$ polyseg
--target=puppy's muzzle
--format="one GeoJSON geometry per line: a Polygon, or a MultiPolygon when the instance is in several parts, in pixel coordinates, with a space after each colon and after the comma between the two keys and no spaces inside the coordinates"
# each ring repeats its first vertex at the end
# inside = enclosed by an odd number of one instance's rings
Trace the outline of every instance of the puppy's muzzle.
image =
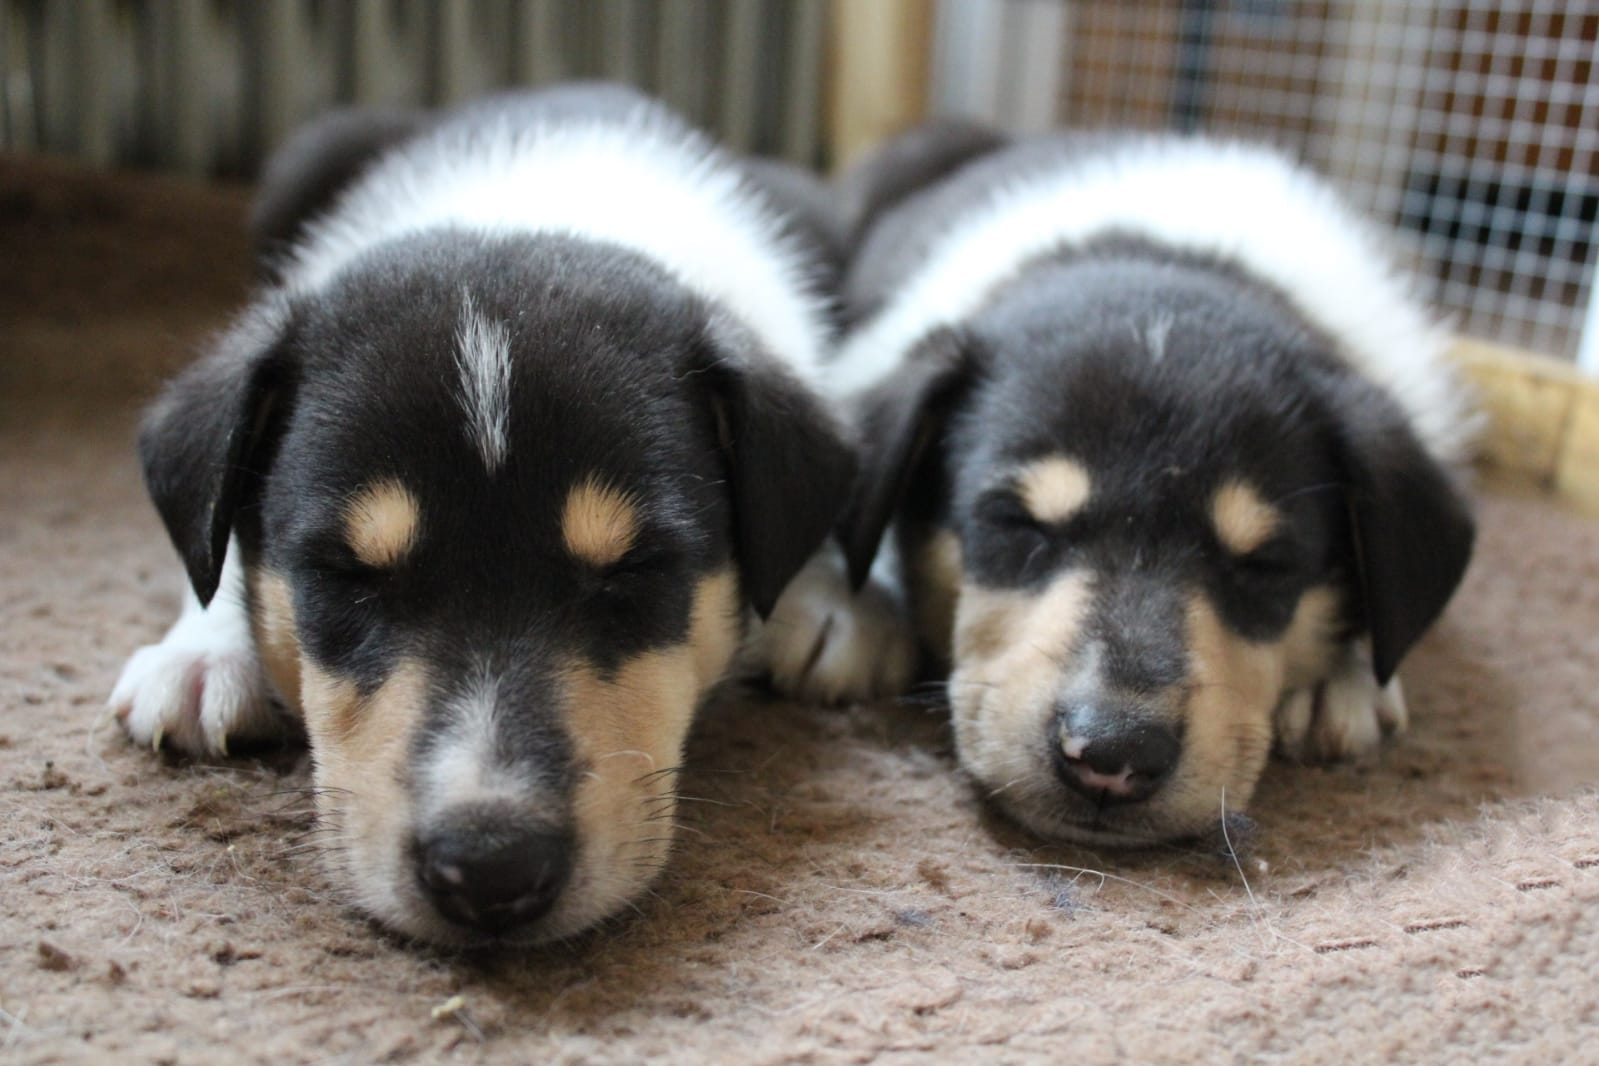
{"type": "Polygon", "coordinates": [[[1142,801],[1157,791],[1174,770],[1181,755],[1181,740],[1170,726],[1116,700],[1065,700],[1058,710],[1049,737],[1056,774],[1067,787],[1095,801],[1111,804],[1142,801]]]}
{"type": "Polygon", "coordinates": [[[509,825],[510,816],[485,813],[469,821],[458,821],[415,841],[416,878],[425,896],[440,915],[455,925],[493,935],[509,933],[540,918],[550,911],[566,886],[572,871],[573,840],[569,832],[509,825]]]}

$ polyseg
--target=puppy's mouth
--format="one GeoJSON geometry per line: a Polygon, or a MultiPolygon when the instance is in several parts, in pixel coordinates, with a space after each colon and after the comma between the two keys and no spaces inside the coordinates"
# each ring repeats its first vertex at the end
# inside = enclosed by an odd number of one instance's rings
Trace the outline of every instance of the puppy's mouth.
{"type": "Polygon", "coordinates": [[[1046,839],[1127,850],[1170,845],[1175,842],[1210,836],[1225,816],[1221,802],[1203,812],[1196,810],[1176,817],[1163,803],[1166,786],[1186,791],[1183,780],[1165,782],[1162,787],[1135,799],[1107,788],[1086,788],[1080,783],[1070,787],[1063,779],[1058,759],[1041,757],[1028,785],[989,790],[988,798],[1015,822],[1046,839]]]}
{"type": "Polygon", "coordinates": [[[1147,813],[1121,805],[1106,805],[1078,795],[1060,795],[1050,810],[1023,809],[996,796],[997,804],[1010,818],[1029,830],[1053,841],[1131,850],[1169,846],[1195,840],[1225,839],[1227,826],[1244,826],[1248,819],[1238,812],[1227,812],[1226,816],[1218,809],[1213,818],[1198,826],[1165,826],[1147,813]]]}
{"type": "MultiPolygon", "coordinates": [[[[453,835],[434,831],[380,841],[334,833],[323,849],[323,861],[349,903],[390,933],[408,942],[450,950],[493,952],[538,947],[577,937],[615,917],[640,885],[627,858],[639,849],[614,842],[577,840],[569,830],[529,830],[501,824],[492,830],[453,835]]],[[[649,856],[652,866],[665,860],[665,850],[649,856]]]]}

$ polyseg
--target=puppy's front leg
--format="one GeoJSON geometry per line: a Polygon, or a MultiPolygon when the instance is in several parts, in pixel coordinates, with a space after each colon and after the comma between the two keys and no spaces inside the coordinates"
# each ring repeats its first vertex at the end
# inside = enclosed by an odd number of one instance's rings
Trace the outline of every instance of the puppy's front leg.
{"type": "Polygon", "coordinates": [[[852,590],[842,554],[830,540],[817,552],[784,591],[757,638],[757,651],[780,692],[803,701],[829,703],[855,702],[898,695],[910,684],[915,666],[915,643],[900,595],[888,575],[878,566],[862,590],[852,590]]]}
{"type": "Polygon", "coordinates": [[[229,738],[265,738],[283,732],[283,722],[273,707],[268,686],[254,646],[245,599],[244,573],[236,543],[230,541],[217,592],[208,606],[202,606],[186,583],[183,612],[160,642],[140,648],[127,662],[107,704],[134,742],[158,749],[165,743],[191,755],[227,754],[229,738]]]}
{"type": "Polygon", "coordinates": [[[1275,712],[1275,740],[1281,753],[1295,762],[1316,763],[1363,759],[1375,753],[1384,738],[1407,730],[1408,714],[1399,678],[1379,687],[1374,676],[1369,647],[1363,639],[1342,647],[1329,675],[1313,685],[1287,693],[1275,712]]]}

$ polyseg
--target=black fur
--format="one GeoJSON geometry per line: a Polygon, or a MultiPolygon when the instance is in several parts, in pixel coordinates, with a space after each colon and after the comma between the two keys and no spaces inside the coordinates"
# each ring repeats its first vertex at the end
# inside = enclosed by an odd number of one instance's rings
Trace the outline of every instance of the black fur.
{"type": "Polygon", "coordinates": [[[289,335],[289,313],[285,300],[268,298],[249,310],[214,343],[210,353],[172,382],[146,414],[139,436],[139,452],[149,493],[184,564],[190,582],[201,604],[208,604],[216,592],[235,512],[254,495],[264,448],[270,436],[266,421],[281,394],[293,387],[295,368],[281,350],[289,335]]]}
{"type": "MultiPolygon", "coordinates": [[[[440,228],[382,244],[317,292],[289,295],[270,288],[203,359],[172,383],[146,420],[139,444],[150,491],[202,603],[215,593],[230,532],[246,560],[290,580],[303,649],[317,664],[371,692],[406,654],[428,659],[442,703],[485,667],[529,695],[552,688],[556,664],[573,654],[607,675],[632,656],[687,639],[695,583],[734,563],[746,601],[762,615],[835,523],[855,473],[855,452],[818,400],[725,309],[709,305],[651,261],[621,247],[573,237],[479,235],[440,228]],[[513,370],[507,460],[490,473],[468,436],[457,390],[457,333],[468,292],[476,314],[508,328],[513,370]],[[406,485],[421,506],[421,530],[415,550],[395,569],[376,573],[355,559],[342,534],[346,504],[361,488],[388,477],[406,485]],[[636,500],[642,526],[634,549],[600,572],[564,550],[559,519],[567,492],[591,476],[636,500]]],[[[315,127],[270,172],[256,221],[267,259],[407,129],[426,128],[422,117],[346,114],[315,127]]],[[[620,89],[565,89],[471,106],[544,107],[550,117],[639,107],[639,98],[620,89]]],[[[551,731],[528,719],[526,744],[550,753],[551,731]]],[[[810,226],[805,217],[784,217],[796,232],[810,226]]]]}
{"type": "MultiPolygon", "coordinates": [[[[1347,591],[1349,633],[1370,632],[1377,680],[1384,682],[1452,595],[1469,560],[1474,523],[1455,477],[1424,451],[1395,403],[1359,376],[1271,285],[1223,262],[1181,253],[1148,241],[1111,237],[1031,263],[968,319],[923,341],[899,374],[866,399],[861,419],[868,458],[842,534],[855,579],[863,579],[888,519],[897,515],[906,556],[938,525],[960,533],[966,572],[989,586],[1040,584],[1069,560],[1111,576],[1094,599],[1105,630],[1130,634],[1152,660],[1172,636],[1150,632],[1151,620],[1173,613],[1138,608],[1156,588],[1205,588],[1234,632],[1259,641],[1281,635],[1303,590],[1330,581],[1347,591]],[[1095,483],[1090,507],[1062,529],[1039,529],[992,472],[1055,451],[1083,460],[1095,483]],[[1210,540],[1204,509],[1218,485],[1234,476],[1256,485],[1289,518],[1285,532],[1241,562],[1210,540]],[[1149,355],[1146,330],[1170,314],[1181,316],[1159,361],[1149,355]]],[[[970,163],[946,181],[935,157],[931,185],[911,195],[896,187],[893,206],[869,228],[846,285],[851,320],[869,316],[914,269],[931,233],[1005,175],[1058,164],[1064,153],[1092,151],[1114,138],[1078,137],[1030,145],[970,163]]]]}

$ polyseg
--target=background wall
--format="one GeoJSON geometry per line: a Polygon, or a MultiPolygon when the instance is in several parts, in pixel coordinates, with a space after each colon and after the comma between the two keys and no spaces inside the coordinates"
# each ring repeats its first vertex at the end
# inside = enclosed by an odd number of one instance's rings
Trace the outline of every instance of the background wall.
{"type": "Polygon", "coordinates": [[[194,174],[247,176],[297,122],[338,104],[439,105],[504,87],[584,77],[628,81],[654,92],[737,147],[814,162],[820,149],[822,50],[827,0],[0,0],[0,144],[69,152],[93,162],[163,166],[194,174]]]}
{"type": "Polygon", "coordinates": [[[736,147],[829,167],[930,113],[971,115],[1027,132],[1063,124],[1205,131],[1271,140],[1334,178],[1354,202],[1391,228],[1434,302],[1466,333],[1570,359],[1599,372],[1599,304],[1593,299],[1599,246],[1599,0],[805,0],[0,0],[0,149],[65,152],[92,163],[155,166],[202,176],[247,176],[296,122],[337,103],[439,105],[504,86],[592,76],[625,80],[655,92],[736,147]]]}
{"type": "Polygon", "coordinates": [[[1546,0],[1139,0],[946,0],[937,7],[933,108],[1035,129],[1059,124],[1209,131],[1275,142],[1335,179],[1356,203],[1397,230],[1402,251],[1430,284],[1429,296],[1468,333],[1572,359],[1599,372],[1599,318],[1593,298],[1599,239],[1599,3],[1546,0]]]}

